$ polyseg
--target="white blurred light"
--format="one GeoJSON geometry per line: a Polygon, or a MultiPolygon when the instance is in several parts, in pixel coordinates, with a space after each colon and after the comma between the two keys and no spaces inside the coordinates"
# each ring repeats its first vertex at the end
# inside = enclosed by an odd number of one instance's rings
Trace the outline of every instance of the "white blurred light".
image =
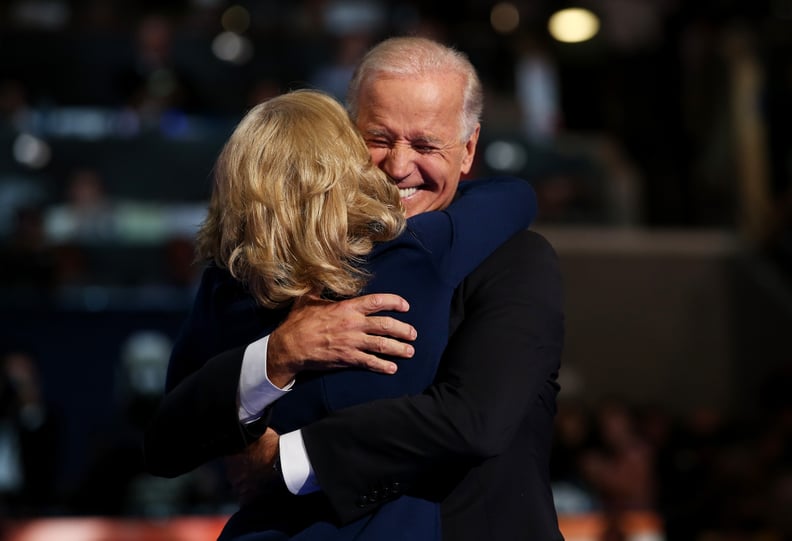
{"type": "Polygon", "coordinates": [[[493,28],[496,32],[503,34],[510,34],[518,28],[520,20],[519,12],[517,8],[514,4],[507,2],[502,2],[495,5],[492,9],[490,15],[490,21],[493,28]]]}
{"type": "Polygon", "coordinates": [[[525,149],[521,146],[515,143],[506,141],[494,141],[489,144],[485,150],[485,160],[490,168],[501,171],[516,172],[521,170],[525,165],[527,161],[527,155],[525,149]]]}
{"type": "Polygon", "coordinates": [[[168,336],[161,332],[153,330],[142,330],[134,333],[127,338],[122,347],[121,357],[125,374],[132,391],[138,394],[156,396],[164,389],[169,357],[172,347],[172,342],[168,336]]]}
{"type": "Polygon", "coordinates": [[[230,32],[234,32],[238,34],[242,34],[249,28],[250,22],[250,15],[246,8],[239,5],[234,5],[225,10],[221,18],[221,23],[224,29],[230,32]]]}
{"type": "Polygon", "coordinates": [[[47,165],[51,158],[51,150],[48,144],[44,141],[30,134],[22,133],[16,139],[13,144],[13,154],[15,159],[20,163],[32,168],[39,169],[47,165]]]}
{"type": "Polygon", "coordinates": [[[567,43],[579,43],[593,38],[599,30],[600,24],[599,18],[591,11],[581,8],[571,8],[558,11],[552,15],[549,21],[548,26],[550,33],[556,40],[567,43]]]}
{"type": "Polygon", "coordinates": [[[233,32],[224,32],[215,37],[212,43],[212,50],[215,55],[222,60],[237,64],[243,64],[250,60],[254,51],[251,42],[245,37],[233,32]]]}
{"type": "Polygon", "coordinates": [[[518,60],[515,67],[515,93],[521,110],[525,132],[529,140],[533,142],[545,142],[550,140],[555,136],[558,129],[559,121],[562,116],[559,85],[555,66],[549,58],[540,54],[524,54],[518,60]]]}

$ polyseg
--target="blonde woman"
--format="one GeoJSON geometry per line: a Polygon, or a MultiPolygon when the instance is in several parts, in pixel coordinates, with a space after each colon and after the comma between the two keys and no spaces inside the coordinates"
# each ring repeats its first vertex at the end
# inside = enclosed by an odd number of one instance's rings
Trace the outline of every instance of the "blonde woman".
{"type": "MultiPolygon", "coordinates": [[[[294,430],[337,409],[371,400],[421,392],[431,383],[447,340],[450,303],[453,291],[463,278],[503,242],[529,225],[537,210],[532,189],[521,179],[505,178],[462,182],[457,199],[446,210],[423,213],[405,220],[396,186],[372,162],[366,145],[341,106],[332,98],[316,91],[296,91],[272,99],[253,108],[234,131],[218,158],[208,216],[198,235],[198,254],[208,261],[193,309],[173,350],[169,379],[181,382],[168,392],[146,435],[146,453],[151,468],[161,475],[185,470],[185,465],[156,464],[169,439],[177,437],[181,423],[176,411],[184,412],[184,400],[198,401],[213,388],[196,389],[189,376],[216,354],[273,332],[292,304],[309,295],[332,300],[381,291],[401,295],[411,304],[409,312],[399,316],[417,330],[414,358],[397,362],[395,374],[352,369],[301,372],[290,391],[271,407],[263,419],[279,433],[294,430]],[[178,400],[183,407],[170,407],[178,400]]],[[[285,492],[244,509],[227,526],[222,538],[244,535],[234,524],[255,525],[251,539],[386,539],[395,538],[440,539],[439,504],[405,495],[382,506],[371,516],[343,526],[333,523],[321,497],[297,497],[285,492]]],[[[200,456],[203,461],[242,450],[236,442],[220,438],[200,456]]],[[[239,373],[234,378],[202,379],[213,386],[238,385],[239,373]]],[[[228,410],[217,415],[237,416],[241,412],[228,410]]]]}

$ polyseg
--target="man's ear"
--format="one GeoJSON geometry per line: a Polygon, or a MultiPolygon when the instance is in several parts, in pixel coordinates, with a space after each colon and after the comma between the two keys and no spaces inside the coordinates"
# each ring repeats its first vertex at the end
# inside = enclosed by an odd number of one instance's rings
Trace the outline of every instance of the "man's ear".
{"type": "Polygon", "coordinates": [[[465,154],[462,160],[461,167],[461,174],[465,175],[470,172],[474,159],[478,141],[480,132],[480,124],[477,123],[473,132],[465,144],[465,154]]]}

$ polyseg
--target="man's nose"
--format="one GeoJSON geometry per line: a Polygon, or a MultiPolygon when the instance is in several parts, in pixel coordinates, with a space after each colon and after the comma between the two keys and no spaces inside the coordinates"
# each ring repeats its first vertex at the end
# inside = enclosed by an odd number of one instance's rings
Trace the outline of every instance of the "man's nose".
{"type": "Polygon", "coordinates": [[[388,151],[386,156],[381,165],[383,171],[387,174],[397,183],[408,177],[412,172],[414,166],[411,148],[396,144],[392,146],[388,151]]]}

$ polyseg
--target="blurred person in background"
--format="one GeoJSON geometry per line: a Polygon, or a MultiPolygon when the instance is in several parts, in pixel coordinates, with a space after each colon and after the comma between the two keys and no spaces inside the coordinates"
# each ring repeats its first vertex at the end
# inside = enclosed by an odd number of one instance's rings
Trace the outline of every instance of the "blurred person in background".
{"type": "Polygon", "coordinates": [[[6,290],[4,294],[16,294],[19,287],[26,295],[46,297],[47,301],[57,281],[57,256],[45,234],[45,215],[40,205],[18,207],[14,212],[8,240],[0,246],[0,282],[6,290]]]}
{"type": "Polygon", "coordinates": [[[318,66],[312,74],[310,80],[311,86],[329,93],[338,99],[343,100],[350,80],[358,63],[370,45],[372,40],[367,33],[350,33],[338,35],[334,44],[334,54],[329,61],[318,66]]]}
{"type": "Polygon", "coordinates": [[[141,451],[144,427],[161,400],[172,340],[163,333],[153,330],[139,330],[130,334],[121,347],[114,389],[117,408],[107,426],[97,430],[89,443],[85,466],[66,502],[70,511],[78,515],[161,517],[187,513],[196,501],[202,502],[205,510],[215,513],[221,512],[221,507],[231,499],[229,491],[223,490],[222,473],[218,468],[207,467],[198,469],[178,479],[164,479],[150,475],[145,468],[141,451]]]}
{"type": "Polygon", "coordinates": [[[144,119],[156,120],[160,115],[173,111],[192,111],[201,106],[200,100],[193,81],[188,69],[178,60],[174,50],[174,36],[175,26],[168,16],[155,12],[147,14],[138,21],[135,31],[135,49],[130,63],[116,75],[118,85],[127,105],[139,112],[144,119]]]}
{"type": "MultiPolygon", "coordinates": [[[[250,499],[259,485],[278,480],[282,474],[273,474],[273,464],[279,464],[291,492],[329,499],[335,521],[348,522],[364,517],[404,493],[431,497],[441,502],[443,539],[561,539],[550,487],[549,461],[563,333],[563,314],[560,275],[555,252],[541,235],[524,230],[498,249],[463,282],[452,303],[451,336],[435,382],[423,393],[346,408],[279,438],[271,429],[265,432],[270,402],[284,393],[269,380],[286,367],[304,363],[347,363],[403,353],[403,344],[395,339],[402,328],[396,320],[370,315],[388,306],[368,296],[327,304],[308,303],[291,308],[283,323],[265,338],[214,357],[196,372],[171,363],[168,386],[172,395],[190,387],[216,388],[219,370],[232,376],[225,393],[196,394],[202,400],[184,403],[182,419],[190,425],[175,426],[167,468],[156,468],[173,476],[222,451],[245,450],[247,466],[232,480],[244,499],[250,499]],[[241,377],[252,369],[258,383],[241,385],[263,396],[259,420],[248,424],[237,413],[241,377]]],[[[408,216],[444,208],[453,200],[461,177],[469,172],[478,140],[481,88],[476,73],[465,58],[438,43],[418,38],[395,38],[372,48],[359,66],[349,92],[350,111],[376,164],[399,186],[408,216]]]]}
{"type": "Polygon", "coordinates": [[[581,458],[591,446],[594,432],[591,419],[585,406],[574,399],[561,401],[555,420],[554,435],[550,466],[553,493],[558,513],[569,514],[591,512],[596,506],[596,498],[590,486],[582,474],[580,464],[581,458]]]}
{"type": "Polygon", "coordinates": [[[9,347],[3,351],[0,361],[0,516],[22,517],[27,516],[40,516],[52,511],[56,498],[56,475],[58,450],[59,428],[53,408],[48,402],[40,383],[36,358],[33,352],[23,347],[9,347]]]}
{"type": "Polygon", "coordinates": [[[654,510],[656,489],[654,449],[638,431],[634,414],[630,406],[624,401],[617,399],[607,399],[597,409],[595,426],[597,442],[581,453],[580,466],[582,475],[598,496],[602,509],[607,512],[621,512],[631,510],[654,510]]]}
{"type": "Polygon", "coordinates": [[[62,201],[49,207],[46,216],[46,230],[48,238],[57,243],[74,242],[80,244],[93,244],[112,241],[116,238],[116,219],[114,215],[116,206],[106,188],[105,180],[99,171],[91,167],[77,167],[70,172],[66,180],[66,190],[62,201]]]}

